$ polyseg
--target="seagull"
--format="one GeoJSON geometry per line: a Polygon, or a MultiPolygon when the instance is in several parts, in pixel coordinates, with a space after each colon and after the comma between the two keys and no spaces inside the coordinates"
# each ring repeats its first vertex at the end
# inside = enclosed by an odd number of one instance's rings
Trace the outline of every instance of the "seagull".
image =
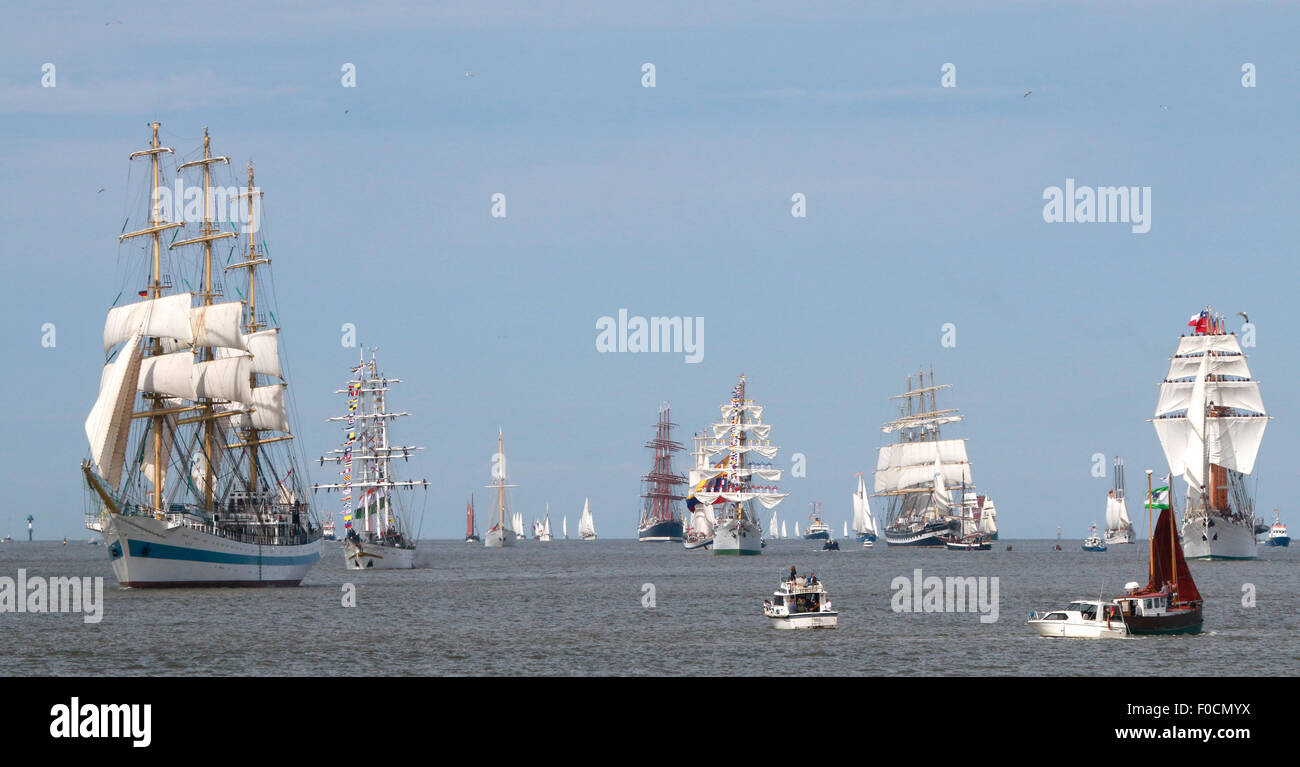
{"type": "Polygon", "coordinates": [[[106,190],[105,189],[104,187],[100,187],[97,193],[101,193],[106,190]]]}
{"type": "Polygon", "coordinates": [[[1239,315],[1244,319],[1246,323],[1250,324],[1250,321],[1247,315],[1243,310],[1242,312],[1238,312],[1239,315]]]}
{"type": "Polygon", "coordinates": [[[474,76],[471,70],[466,70],[465,75],[467,77],[472,77],[474,76]]]}
{"type": "Polygon", "coordinates": [[[349,110],[347,109],[345,109],[344,113],[347,114],[349,113],[349,110]]]}
{"type": "Polygon", "coordinates": [[[1027,98],[1032,92],[1032,90],[1028,90],[1024,93],[1023,98],[1027,98]]]}
{"type": "Polygon", "coordinates": [[[1160,105],[1160,108],[1167,111],[1169,107],[1166,105],[1160,105]]]}

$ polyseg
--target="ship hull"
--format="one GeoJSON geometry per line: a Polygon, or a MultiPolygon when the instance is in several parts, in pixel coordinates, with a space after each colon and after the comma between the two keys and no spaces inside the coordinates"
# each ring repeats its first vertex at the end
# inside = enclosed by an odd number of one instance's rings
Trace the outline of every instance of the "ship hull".
{"type": "Polygon", "coordinates": [[[642,542],[681,542],[683,538],[683,524],[679,521],[671,520],[657,522],[641,527],[638,532],[638,540],[642,542]]]}
{"type": "Polygon", "coordinates": [[[830,535],[829,529],[816,529],[805,532],[804,539],[807,540],[829,540],[831,536],[830,535]]]}
{"type": "Polygon", "coordinates": [[[1291,539],[1287,536],[1277,536],[1275,537],[1271,537],[1266,540],[1266,545],[1274,547],[1288,547],[1291,539]]]}
{"type": "Polygon", "coordinates": [[[1171,614],[1147,617],[1139,616],[1126,616],[1125,621],[1131,634],[1138,635],[1168,635],[1201,633],[1203,621],[1201,608],[1197,607],[1192,609],[1175,611],[1171,614]]]}
{"type": "Polygon", "coordinates": [[[713,552],[720,555],[747,556],[761,554],[762,548],[761,534],[756,526],[742,524],[738,525],[735,520],[719,524],[715,531],[713,541],[713,552]]]}
{"type": "Polygon", "coordinates": [[[168,521],[147,517],[123,517],[119,515],[107,515],[100,531],[108,545],[112,567],[120,585],[137,588],[297,586],[321,556],[321,539],[292,545],[259,545],[227,539],[184,526],[168,529],[168,521]]]}
{"type": "Polygon", "coordinates": [[[415,549],[380,545],[375,543],[365,543],[348,540],[344,544],[344,554],[346,567],[350,570],[385,569],[413,569],[415,560],[415,549]]]}
{"type": "Polygon", "coordinates": [[[1182,529],[1182,545],[1186,559],[1214,560],[1218,559],[1249,560],[1257,558],[1257,543],[1253,530],[1248,526],[1235,523],[1225,517],[1215,515],[1185,520],[1182,529]]]}
{"type": "Polygon", "coordinates": [[[951,531],[947,525],[939,524],[932,524],[918,531],[901,531],[886,529],[884,535],[887,545],[891,547],[908,547],[945,548],[944,536],[950,535],[951,531]]]}
{"type": "Polygon", "coordinates": [[[876,533],[860,533],[856,535],[856,541],[860,543],[867,542],[871,542],[873,543],[878,539],[876,533]]]}
{"type": "Polygon", "coordinates": [[[514,533],[508,530],[496,529],[498,530],[490,530],[484,534],[483,540],[485,548],[496,548],[513,547],[516,541],[514,533]]]}
{"type": "Polygon", "coordinates": [[[1136,538],[1133,527],[1126,528],[1106,529],[1104,536],[1104,542],[1108,545],[1133,544],[1136,542],[1136,538]]]}

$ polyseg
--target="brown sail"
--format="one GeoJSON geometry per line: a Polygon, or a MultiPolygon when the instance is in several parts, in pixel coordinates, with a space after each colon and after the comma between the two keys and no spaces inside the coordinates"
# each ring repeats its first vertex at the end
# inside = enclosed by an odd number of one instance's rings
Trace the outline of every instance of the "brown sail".
{"type": "Polygon", "coordinates": [[[1191,575],[1183,553],[1180,538],[1174,527],[1174,512],[1164,508],[1155,527],[1151,547],[1151,555],[1152,567],[1146,592],[1159,592],[1167,582],[1176,594],[1178,602],[1200,602],[1202,599],[1191,575]]]}

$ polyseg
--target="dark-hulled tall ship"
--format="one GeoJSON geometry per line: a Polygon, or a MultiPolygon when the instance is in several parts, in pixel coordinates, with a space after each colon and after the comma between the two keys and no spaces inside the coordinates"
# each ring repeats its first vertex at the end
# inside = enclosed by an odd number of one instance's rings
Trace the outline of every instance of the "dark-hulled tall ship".
{"type": "Polygon", "coordinates": [[[671,439],[670,405],[663,403],[659,410],[655,437],[644,445],[653,452],[653,464],[651,472],[643,476],[644,490],[642,497],[644,501],[638,527],[638,540],[642,542],[681,542],[683,538],[683,521],[680,504],[685,498],[678,489],[686,484],[685,476],[674,473],[672,469],[672,453],[683,451],[683,446],[671,439]]]}

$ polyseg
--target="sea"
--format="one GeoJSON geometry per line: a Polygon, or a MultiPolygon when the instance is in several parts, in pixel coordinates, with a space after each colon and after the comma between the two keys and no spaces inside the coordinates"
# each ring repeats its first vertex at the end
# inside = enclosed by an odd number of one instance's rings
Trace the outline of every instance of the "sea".
{"type": "Polygon", "coordinates": [[[823,552],[819,541],[773,540],[758,557],[725,557],[672,544],[620,540],[523,542],[511,549],[489,549],[460,541],[428,540],[418,544],[428,568],[403,571],[347,571],[339,543],[325,542],[323,558],[296,588],[124,589],[116,583],[105,547],[81,541],[0,543],[0,576],[99,576],[105,580],[101,621],[87,624],[81,614],[0,612],[0,645],[7,649],[2,675],[507,676],[1128,676],[1295,675],[1300,669],[1300,551],[1262,546],[1255,561],[1191,562],[1191,572],[1205,600],[1203,634],[1104,640],[1040,638],[1025,624],[1031,611],[1062,607],[1072,599],[1117,596],[1128,581],[1147,581],[1147,544],[1111,546],[1105,553],[1082,552],[1077,541],[1025,540],[1001,540],[985,553],[872,547],[841,540],[841,551],[823,552]],[[836,630],[780,631],[763,615],[762,604],[793,565],[800,574],[816,573],[840,614],[836,630]],[[985,586],[986,602],[913,604],[918,576],[925,591],[930,578],[972,578],[985,586]]]}

